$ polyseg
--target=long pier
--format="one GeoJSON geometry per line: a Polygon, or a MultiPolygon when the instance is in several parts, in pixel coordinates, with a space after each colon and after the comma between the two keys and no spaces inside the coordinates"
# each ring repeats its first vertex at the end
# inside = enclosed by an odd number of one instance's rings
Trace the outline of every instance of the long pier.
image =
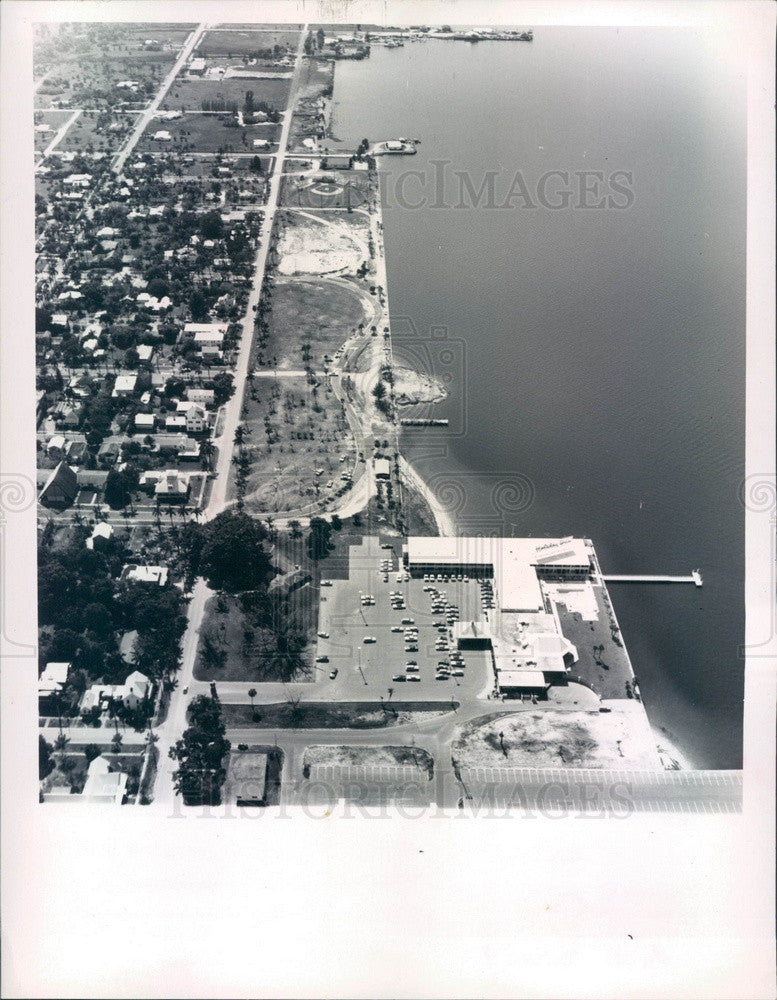
{"type": "Polygon", "coordinates": [[[607,583],[693,583],[698,587],[702,587],[702,579],[699,570],[695,570],[689,575],[615,575],[603,574],[602,578],[607,583]]]}

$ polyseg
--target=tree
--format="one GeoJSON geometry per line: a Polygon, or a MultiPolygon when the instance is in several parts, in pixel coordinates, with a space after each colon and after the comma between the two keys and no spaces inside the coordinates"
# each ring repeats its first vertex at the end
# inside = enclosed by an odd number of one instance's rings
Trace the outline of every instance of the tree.
{"type": "Polygon", "coordinates": [[[139,478],[137,471],[130,466],[126,466],[123,470],[111,469],[106,480],[104,494],[106,502],[113,510],[125,508],[130,501],[132,490],[137,489],[139,478]]]}
{"type": "Polygon", "coordinates": [[[325,557],[328,553],[330,549],[331,525],[321,517],[312,517],[310,523],[310,529],[307,542],[310,558],[317,560],[325,557]]]}
{"type": "Polygon", "coordinates": [[[229,400],[234,393],[234,380],[232,374],[227,372],[223,372],[216,375],[212,380],[212,387],[214,391],[214,402],[218,407],[229,400]]]}
{"type": "Polygon", "coordinates": [[[321,50],[323,49],[325,40],[325,34],[323,28],[319,27],[316,33],[316,40],[318,49],[321,50]]]}
{"type": "Polygon", "coordinates": [[[257,694],[257,690],[254,688],[250,688],[247,693],[251,703],[252,715],[255,719],[256,714],[254,704],[254,699],[257,694]]]}
{"type": "Polygon", "coordinates": [[[288,523],[291,538],[296,539],[302,537],[301,524],[299,520],[295,519],[291,519],[288,523]]]}
{"type": "Polygon", "coordinates": [[[42,735],[39,735],[39,778],[42,780],[50,774],[54,767],[54,763],[51,757],[52,746],[45,739],[42,735]]]}
{"type": "Polygon", "coordinates": [[[264,546],[268,534],[262,523],[241,511],[225,510],[201,529],[205,540],[200,555],[200,570],[212,588],[230,591],[250,590],[267,587],[274,574],[269,555],[264,546]]]}
{"type": "Polygon", "coordinates": [[[189,305],[192,317],[195,322],[204,321],[208,316],[207,304],[203,295],[199,290],[195,289],[190,298],[189,305]]]}
{"type": "Polygon", "coordinates": [[[221,800],[221,787],[226,777],[224,762],[231,748],[230,741],[225,738],[225,729],[221,716],[221,707],[218,701],[201,695],[194,699],[189,708],[189,727],[185,730],[181,739],[170,749],[169,756],[180,764],[173,775],[174,788],[182,795],[186,805],[206,804],[217,805],[221,800]]]}
{"type": "Polygon", "coordinates": [[[101,751],[97,745],[93,744],[87,744],[84,748],[84,754],[88,764],[101,755],[101,751]]]}
{"type": "Polygon", "coordinates": [[[256,155],[251,158],[249,166],[252,173],[256,173],[261,175],[263,172],[263,168],[260,157],[256,155]]]}

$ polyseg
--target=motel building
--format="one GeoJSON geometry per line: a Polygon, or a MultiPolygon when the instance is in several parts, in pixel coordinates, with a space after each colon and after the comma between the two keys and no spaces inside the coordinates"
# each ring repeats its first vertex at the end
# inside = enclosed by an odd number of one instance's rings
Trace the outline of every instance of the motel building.
{"type": "Polygon", "coordinates": [[[578,656],[575,646],[563,635],[552,599],[543,589],[543,583],[570,582],[586,585],[593,570],[589,548],[584,540],[571,538],[547,539],[486,537],[410,537],[406,541],[403,551],[404,564],[413,577],[460,575],[492,583],[493,608],[483,608],[481,620],[456,622],[452,631],[456,648],[489,650],[498,693],[503,697],[546,696],[551,684],[564,684],[578,656]]]}

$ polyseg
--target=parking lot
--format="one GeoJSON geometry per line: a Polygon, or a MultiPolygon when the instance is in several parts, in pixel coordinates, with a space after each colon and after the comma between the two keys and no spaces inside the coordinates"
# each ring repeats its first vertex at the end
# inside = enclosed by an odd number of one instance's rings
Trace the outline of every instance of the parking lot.
{"type": "Polygon", "coordinates": [[[443,602],[457,607],[461,621],[480,617],[480,588],[476,581],[431,582],[410,578],[401,568],[397,552],[382,548],[378,538],[366,537],[361,545],[351,546],[349,580],[322,580],[317,657],[327,659],[317,662],[318,680],[334,699],[389,697],[389,687],[398,699],[458,701],[465,697],[485,697],[494,684],[489,655],[486,651],[463,651],[461,664],[448,661],[453,648],[447,618],[456,616],[443,602]],[[439,598],[441,611],[433,614],[431,586],[446,594],[439,598]],[[450,673],[443,677],[446,671],[437,669],[443,663],[450,673]]]}

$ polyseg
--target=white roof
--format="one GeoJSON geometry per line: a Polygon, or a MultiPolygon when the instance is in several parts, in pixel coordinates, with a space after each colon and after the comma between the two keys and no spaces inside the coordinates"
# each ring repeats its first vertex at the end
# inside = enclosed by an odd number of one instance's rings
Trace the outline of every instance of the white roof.
{"type": "Polygon", "coordinates": [[[168,571],[167,567],[161,566],[140,565],[132,567],[127,573],[127,579],[139,582],[145,582],[156,583],[162,586],[167,582],[168,571]]]}
{"type": "Polygon", "coordinates": [[[154,349],[152,345],[141,344],[137,346],[137,351],[139,359],[145,361],[150,360],[153,353],[154,349]]]}
{"type": "Polygon", "coordinates": [[[223,341],[224,331],[216,329],[210,329],[208,330],[202,330],[195,333],[194,340],[197,343],[211,343],[215,342],[220,343],[223,341]]]}
{"type": "Polygon", "coordinates": [[[114,388],[117,391],[130,391],[134,390],[137,380],[137,375],[117,375],[114,388]]]}
{"type": "Polygon", "coordinates": [[[142,427],[153,428],[155,423],[155,414],[145,414],[141,413],[135,415],[135,426],[142,427]]]}
{"type": "Polygon", "coordinates": [[[499,670],[498,668],[497,673],[499,686],[503,688],[508,687],[527,688],[548,687],[549,683],[545,679],[542,671],[518,670],[499,670]]]}
{"type": "Polygon", "coordinates": [[[70,664],[69,662],[49,662],[46,666],[38,681],[38,690],[39,694],[44,694],[53,693],[62,689],[67,680],[70,664]]]}
{"type": "Polygon", "coordinates": [[[101,522],[94,526],[91,536],[91,538],[100,537],[107,539],[111,538],[114,532],[113,526],[106,522],[101,522]]]}

